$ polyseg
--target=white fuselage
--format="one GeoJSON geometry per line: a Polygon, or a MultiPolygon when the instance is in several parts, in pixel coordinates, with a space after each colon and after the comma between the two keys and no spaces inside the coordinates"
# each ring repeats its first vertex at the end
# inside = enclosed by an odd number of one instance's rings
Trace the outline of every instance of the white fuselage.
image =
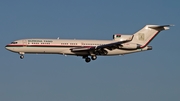
{"type": "MultiPolygon", "coordinates": [[[[79,40],[73,39],[75,40],[69,39],[21,39],[23,40],[18,40],[13,42],[10,44],[6,45],[6,49],[11,51],[14,52],[21,54],[29,53],[40,54],[57,54],[70,55],[74,55],[81,56],[88,55],[90,54],[86,51],[78,52],[73,52],[69,49],[75,48],[88,47],[92,47],[107,44],[115,42],[118,42],[115,40],[79,40]]],[[[144,47],[144,48],[132,50],[128,50],[116,49],[110,50],[106,49],[108,52],[107,56],[108,55],[121,55],[126,54],[143,51],[148,50],[148,47],[144,47]]]]}
{"type": "Polygon", "coordinates": [[[28,53],[37,54],[58,54],[69,55],[82,56],[82,57],[86,62],[90,62],[91,60],[95,60],[97,59],[97,55],[105,56],[118,55],[122,55],[127,54],[144,51],[148,50],[152,50],[152,47],[147,45],[155,38],[155,36],[160,32],[164,30],[168,30],[171,25],[147,25],[132,35],[125,35],[117,34],[113,35],[113,40],[79,40],[73,39],[75,40],[69,39],[27,39],[17,40],[5,46],[6,49],[13,52],[18,53],[20,54],[20,58],[22,59],[24,58],[24,54],[28,53]],[[90,56],[91,58],[88,57],[90,56]]]}

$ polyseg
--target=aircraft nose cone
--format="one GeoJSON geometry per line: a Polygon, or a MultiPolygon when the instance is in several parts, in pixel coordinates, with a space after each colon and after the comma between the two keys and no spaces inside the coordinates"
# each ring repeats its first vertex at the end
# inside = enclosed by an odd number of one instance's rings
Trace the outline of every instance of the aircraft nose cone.
{"type": "Polygon", "coordinates": [[[5,47],[5,49],[10,50],[10,48],[7,44],[5,47]]]}
{"type": "Polygon", "coordinates": [[[5,47],[7,50],[8,46],[8,45],[6,45],[5,47]]]}
{"type": "Polygon", "coordinates": [[[14,48],[10,45],[9,44],[5,46],[5,49],[10,51],[13,52],[14,52],[14,48]]]}

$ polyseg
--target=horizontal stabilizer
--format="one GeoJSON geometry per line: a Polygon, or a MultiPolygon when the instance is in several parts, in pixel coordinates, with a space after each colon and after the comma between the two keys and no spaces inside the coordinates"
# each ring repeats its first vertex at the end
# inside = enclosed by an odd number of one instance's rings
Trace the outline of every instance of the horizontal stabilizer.
{"type": "Polygon", "coordinates": [[[158,29],[162,29],[165,30],[170,29],[168,28],[175,25],[148,25],[148,28],[158,29]]]}

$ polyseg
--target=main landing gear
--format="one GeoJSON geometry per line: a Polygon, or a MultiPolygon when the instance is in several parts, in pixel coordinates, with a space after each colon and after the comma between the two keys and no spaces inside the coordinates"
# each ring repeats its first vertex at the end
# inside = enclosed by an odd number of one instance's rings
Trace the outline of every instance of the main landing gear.
{"type": "Polygon", "coordinates": [[[87,63],[91,61],[92,60],[88,57],[86,57],[85,60],[87,63]]]}
{"type": "Polygon", "coordinates": [[[90,53],[91,57],[90,59],[88,56],[88,55],[83,56],[83,60],[84,58],[86,63],[87,61],[87,63],[91,61],[92,60],[96,60],[97,59],[97,55],[107,55],[108,54],[107,50],[100,50],[90,53]]]}
{"type": "Polygon", "coordinates": [[[98,58],[96,57],[98,56],[95,55],[91,56],[92,61],[93,60],[96,60],[98,58]]]}
{"type": "Polygon", "coordinates": [[[82,57],[86,60],[84,61],[87,62],[87,63],[91,61],[91,59],[94,60],[98,59],[97,58],[96,54],[95,56],[94,54],[93,57],[92,55],[90,59],[88,56],[84,56],[82,57]]]}

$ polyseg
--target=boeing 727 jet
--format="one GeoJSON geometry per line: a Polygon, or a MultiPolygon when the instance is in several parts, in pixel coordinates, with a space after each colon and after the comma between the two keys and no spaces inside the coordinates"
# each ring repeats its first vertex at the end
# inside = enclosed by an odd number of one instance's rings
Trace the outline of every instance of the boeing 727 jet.
{"type": "Polygon", "coordinates": [[[96,60],[98,55],[99,56],[106,56],[121,55],[150,50],[152,50],[152,46],[147,46],[160,31],[170,29],[168,28],[172,25],[146,25],[140,30],[134,34],[132,35],[128,35],[114,34],[112,40],[90,40],[60,39],[23,39],[14,41],[4,47],[11,52],[19,53],[20,54],[20,58],[23,59],[25,54],[31,53],[32,54],[55,54],[70,55],[81,56],[86,62],[90,62],[92,60],[96,60]]]}

